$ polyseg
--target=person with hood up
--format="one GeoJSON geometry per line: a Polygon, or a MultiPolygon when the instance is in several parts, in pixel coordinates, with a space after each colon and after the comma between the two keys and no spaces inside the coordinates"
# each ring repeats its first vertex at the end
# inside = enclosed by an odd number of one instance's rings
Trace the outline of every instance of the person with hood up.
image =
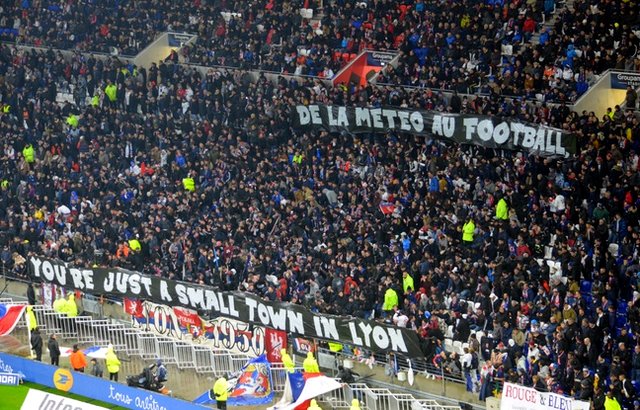
{"type": "Polygon", "coordinates": [[[394,307],[398,305],[398,295],[396,291],[392,288],[390,286],[386,291],[384,297],[384,303],[382,309],[383,311],[387,312],[392,311],[394,307]]]}
{"type": "Polygon", "coordinates": [[[168,379],[168,371],[166,367],[161,359],[157,359],[156,376],[155,374],[156,383],[159,385],[167,381],[168,379]]]}
{"type": "Polygon", "coordinates": [[[315,399],[312,399],[310,404],[308,408],[308,410],[322,410],[321,407],[319,407],[315,399]]]}
{"type": "Polygon", "coordinates": [[[27,294],[28,304],[31,305],[35,305],[36,303],[36,297],[35,290],[33,286],[33,283],[29,283],[27,290],[27,294]]]}
{"type": "Polygon", "coordinates": [[[35,150],[32,144],[29,143],[24,147],[22,152],[25,162],[31,164],[36,161],[35,160],[35,150]]]}
{"type": "Polygon", "coordinates": [[[496,206],[495,213],[495,218],[498,220],[508,220],[509,218],[509,212],[508,205],[504,197],[501,197],[496,206]]]}
{"type": "Polygon", "coordinates": [[[53,308],[56,313],[66,313],[67,309],[66,305],[67,301],[61,294],[53,303],[53,308]]]}
{"type": "Polygon", "coordinates": [[[31,347],[35,354],[35,360],[41,361],[42,357],[43,346],[43,342],[39,327],[35,327],[31,333],[30,341],[31,347]]]}
{"type": "Polygon", "coordinates": [[[120,362],[118,358],[113,349],[113,345],[109,345],[105,357],[106,366],[109,374],[109,380],[112,380],[116,382],[118,381],[118,374],[120,367],[120,362]]]}
{"type": "Polygon", "coordinates": [[[26,313],[27,311],[27,318],[29,329],[32,331],[38,327],[37,320],[34,312],[32,306],[27,306],[26,313]]]}
{"type": "Polygon", "coordinates": [[[288,354],[286,349],[281,349],[281,357],[282,363],[285,368],[289,373],[293,373],[295,365],[290,355],[288,354]]]}
{"type": "Polygon", "coordinates": [[[318,364],[312,352],[308,352],[306,358],[303,363],[303,368],[306,373],[318,373],[320,372],[318,364]]]}
{"type": "Polygon", "coordinates": [[[354,398],[351,403],[350,410],[361,410],[360,404],[358,399],[354,398]]]}
{"type": "Polygon", "coordinates": [[[77,317],[78,315],[78,309],[77,305],[75,301],[75,295],[72,293],[70,293],[67,300],[66,305],[66,313],[68,317],[77,317]]]}
{"type": "Polygon", "coordinates": [[[59,366],[59,358],[61,354],[58,342],[55,334],[52,334],[49,339],[48,344],[49,355],[50,355],[52,365],[59,366]]]}
{"type": "Polygon", "coordinates": [[[228,392],[228,384],[227,380],[223,377],[219,377],[215,382],[212,390],[211,391],[213,397],[216,401],[218,409],[226,410],[227,406],[228,392]]]}

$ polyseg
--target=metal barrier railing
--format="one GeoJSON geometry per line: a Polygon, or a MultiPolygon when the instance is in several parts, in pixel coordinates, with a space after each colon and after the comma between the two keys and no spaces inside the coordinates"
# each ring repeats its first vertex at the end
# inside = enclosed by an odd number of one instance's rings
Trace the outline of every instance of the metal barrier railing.
{"type": "Polygon", "coordinates": [[[214,363],[213,358],[213,353],[211,349],[204,346],[194,345],[193,351],[194,353],[195,371],[199,373],[214,373],[215,371],[214,363]]]}
{"type": "Polygon", "coordinates": [[[167,364],[173,364],[177,365],[177,359],[178,359],[175,348],[175,341],[171,339],[167,338],[158,338],[158,353],[159,353],[158,357],[163,360],[167,364]]]}
{"type": "Polygon", "coordinates": [[[356,383],[349,385],[345,385],[340,389],[323,396],[321,401],[328,403],[335,409],[347,408],[353,398],[357,398],[360,403],[361,409],[365,410],[460,410],[459,406],[442,405],[433,400],[415,399],[411,394],[399,394],[383,388],[373,388],[361,383],[356,383]]]}
{"type": "Polygon", "coordinates": [[[109,329],[111,325],[111,321],[104,319],[101,319],[89,321],[88,331],[92,333],[93,337],[93,342],[97,345],[107,345],[112,343],[110,336],[109,329]]]}
{"type": "MultiPolygon", "coordinates": [[[[411,366],[414,372],[419,374],[423,374],[428,378],[436,378],[439,380],[447,381],[460,384],[465,384],[466,382],[463,372],[459,371],[452,372],[444,369],[444,366],[436,366],[429,361],[423,358],[417,359],[411,359],[411,366]]],[[[405,371],[409,369],[408,363],[403,359],[398,359],[397,363],[399,371],[405,371]]],[[[387,358],[382,354],[376,354],[375,359],[377,364],[383,365],[387,365],[387,358]]],[[[352,353],[348,351],[343,351],[338,354],[344,358],[351,359],[355,361],[359,359],[352,353]]],[[[323,348],[319,348],[318,351],[327,354],[333,355],[334,353],[327,349],[323,348]]]]}
{"type": "Polygon", "coordinates": [[[23,305],[27,305],[27,302],[25,301],[14,301],[13,299],[9,298],[0,298],[0,304],[6,304],[23,305]]]}
{"type": "Polygon", "coordinates": [[[195,369],[196,365],[195,351],[192,347],[193,345],[187,342],[180,341],[176,341],[174,346],[177,362],[176,364],[179,369],[195,369]]]}
{"type": "MultiPolygon", "coordinates": [[[[199,373],[222,375],[238,373],[249,359],[249,356],[195,344],[155,334],[144,330],[127,327],[123,324],[104,319],[95,319],[89,316],[70,317],[56,312],[48,306],[36,305],[33,309],[40,328],[49,333],[58,333],[62,338],[81,343],[90,343],[101,346],[112,345],[119,352],[123,352],[130,356],[137,356],[145,360],[161,359],[168,364],[173,364],[182,369],[192,369],[199,373]]],[[[340,389],[322,396],[321,401],[329,403],[333,409],[348,409],[353,398],[359,398],[362,410],[427,410],[460,409],[454,406],[442,406],[433,401],[415,399],[411,394],[399,394],[383,388],[371,388],[364,384],[345,385],[340,389]]],[[[272,364],[273,391],[280,392],[284,390],[287,380],[287,371],[282,364],[272,364]]],[[[19,328],[27,328],[26,314],[18,324],[19,328]]],[[[14,303],[10,299],[4,303],[14,303]]]]}
{"type": "Polygon", "coordinates": [[[61,331],[61,327],[59,325],[58,314],[51,310],[41,310],[34,307],[34,312],[36,316],[37,323],[39,323],[41,328],[45,329],[49,334],[58,333],[61,331]]]}
{"type": "Polygon", "coordinates": [[[417,402],[420,407],[417,407],[423,410],[460,410],[460,406],[442,405],[432,400],[417,400],[417,402]]]}
{"type": "MultiPolygon", "coordinates": [[[[289,371],[280,363],[274,363],[271,365],[272,381],[272,389],[276,392],[280,392],[284,391],[287,380],[287,375],[289,371]]],[[[294,367],[294,371],[301,371],[304,369],[300,367],[294,367]]]]}
{"type": "MultiPolygon", "coordinates": [[[[197,345],[167,337],[157,335],[154,333],[125,326],[124,324],[105,319],[95,319],[89,316],[70,317],[56,312],[50,307],[37,305],[32,308],[40,328],[50,334],[57,334],[63,339],[84,344],[92,344],[104,347],[111,345],[119,352],[123,352],[129,356],[137,356],[144,360],[154,360],[161,359],[168,364],[173,364],[182,369],[193,369],[199,373],[214,373],[224,375],[237,372],[246,364],[250,357],[246,355],[231,353],[226,350],[197,345]]],[[[17,327],[27,327],[26,318],[22,318],[17,327]]],[[[5,299],[4,303],[14,303],[11,299],[5,299]]]]}
{"type": "Polygon", "coordinates": [[[126,338],[126,334],[127,328],[123,324],[117,323],[113,323],[109,329],[108,328],[111,343],[116,350],[121,351],[125,350],[127,345],[128,339],[126,338]]]}
{"type": "Polygon", "coordinates": [[[153,334],[149,332],[141,332],[140,338],[142,350],[141,355],[142,359],[149,360],[153,360],[157,358],[159,351],[158,338],[153,334]]]}
{"type": "Polygon", "coordinates": [[[79,343],[94,343],[94,336],[90,329],[92,325],[93,318],[82,316],[77,318],[76,322],[77,326],[77,334],[76,336],[79,343]]]}
{"type": "Polygon", "coordinates": [[[126,341],[126,345],[124,350],[127,355],[134,356],[140,356],[142,351],[138,335],[140,334],[134,329],[125,329],[123,336],[126,341]]]}
{"type": "MultiPolygon", "coordinates": [[[[350,409],[351,401],[354,396],[352,388],[358,385],[354,384],[350,386],[352,387],[346,385],[341,388],[325,394],[320,397],[319,400],[320,402],[333,409],[350,409]]],[[[360,408],[363,410],[371,410],[361,399],[360,402],[360,408]]]]}

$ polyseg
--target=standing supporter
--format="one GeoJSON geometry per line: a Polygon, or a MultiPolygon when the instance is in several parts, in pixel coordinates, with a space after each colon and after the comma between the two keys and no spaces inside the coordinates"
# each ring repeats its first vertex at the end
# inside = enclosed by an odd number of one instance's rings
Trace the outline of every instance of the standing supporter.
{"type": "Polygon", "coordinates": [[[48,348],[51,361],[51,365],[59,366],[59,358],[61,354],[59,347],[59,345],[55,334],[52,334],[49,339],[48,344],[48,348]]]}
{"type": "Polygon", "coordinates": [[[215,399],[217,404],[217,408],[222,410],[226,410],[227,406],[228,390],[228,385],[227,380],[223,377],[219,377],[214,384],[212,391],[214,399],[215,399]]]}
{"type": "Polygon", "coordinates": [[[307,356],[303,362],[303,368],[306,373],[319,373],[319,367],[317,362],[314,356],[313,352],[309,352],[308,351],[307,356]]]}
{"type": "Polygon", "coordinates": [[[73,350],[70,356],[70,363],[73,370],[75,371],[84,373],[87,363],[85,354],[79,349],[77,344],[73,345],[73,350]]]}
{"type": "Polygon", "coordinates": [[[102,365],[94,358],[92,358],[90,362],[91,362],[92,366],[90,371],[92,376],[98,377],[101,378],[103,377],[103,373],[104,371],[102,365]]]}
{"type": "Polygon", "coordinates": [[[112,381],[118,382],[118,375],[120,368],[120,361],[115,353],[112,345],[109,345],[106,352],[105,357],[106,367],[109,374],[109,380],[112,381]]]}
{"type": "Polygon", "coordinates": [[[31,349],[35,352],[35,361],[42,361],[43,343],[42,336],[38,327],[36,327],[31,333],[30,343],[31,349]]]}

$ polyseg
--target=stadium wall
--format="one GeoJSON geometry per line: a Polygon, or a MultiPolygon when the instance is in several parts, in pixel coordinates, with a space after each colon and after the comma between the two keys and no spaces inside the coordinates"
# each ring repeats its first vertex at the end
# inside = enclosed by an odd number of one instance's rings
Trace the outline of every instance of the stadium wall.
{"type": "Polygon", "coordinates": [[[0,371],[8,373],[22,374],[24,380],[57,389],[64,392],[69,392],[108,403],[133,409],[139,409],[168,410],[172,409],[195,410],[203,409],[203,407],[191,403],[148,391],[129,387],[125,385],[100,379],[53,366],[0,352],[0,371]]]}
{"type": "Polygon", "coordinates": [[[611,83],[612,75],[624,73],[621,71],[615,71],[609,70],[604,73],[576,102],[571,108],[576,112],[581,113],[585,111],[589,112],[593,111],[599,118],[606,113],[607,108],[623,104],[626,97],[626,89],[618,89],[612,88],[611,83]]]}

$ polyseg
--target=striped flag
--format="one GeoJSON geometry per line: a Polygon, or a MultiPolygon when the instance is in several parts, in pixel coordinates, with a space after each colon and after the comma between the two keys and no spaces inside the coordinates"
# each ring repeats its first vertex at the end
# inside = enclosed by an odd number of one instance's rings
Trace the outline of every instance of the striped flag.
{"type": "Polygon", "coordinates": [[[0,336],[7,335],[11,333],[24,313],[26,309],[26,305],[12,305],[0,304],[0,336]]]}

